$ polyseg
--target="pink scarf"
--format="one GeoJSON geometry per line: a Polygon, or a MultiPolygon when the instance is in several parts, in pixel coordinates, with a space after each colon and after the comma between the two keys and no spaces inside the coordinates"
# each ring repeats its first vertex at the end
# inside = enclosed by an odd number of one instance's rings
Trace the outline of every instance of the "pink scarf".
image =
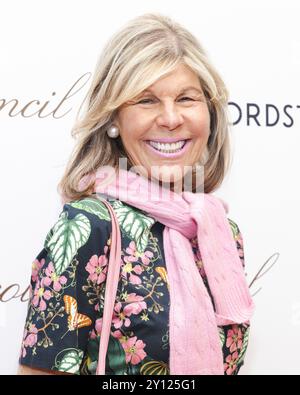
{"type": "Polygon", "coordinates": [[[215,374],[224,375],[222,347],[217,326],[246,322],[251,317],[254,307],[236,245],[226,214],[228,210],[226,203],[211,194],[186,192],[179,194],[166,189],[131,171],[119,169],[119,176],[109,171],[110,167],[106,166],[83,178],[80,183],[80,188],[91,176],[95,182],[95,192],[115,198],[144,211],[156,220],[165,225],[163,233],[163,242],[170,296],[169,329],[170,358],[169,367],[171,375],[184,374],[195,375],[215,374]],[[215,309],[195,262],[190,240],[197,236],[198,246],[212,296],[215,309]]]}

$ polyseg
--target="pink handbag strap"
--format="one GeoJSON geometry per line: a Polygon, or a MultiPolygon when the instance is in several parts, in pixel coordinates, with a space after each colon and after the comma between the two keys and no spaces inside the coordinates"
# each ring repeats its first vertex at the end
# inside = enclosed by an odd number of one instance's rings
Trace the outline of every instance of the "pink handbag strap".
{"type": "Polygon", "coordinates": [[[111,215],[112,229],[110,251],[106,283],[106,287],[104,301],[104,306],[102,327],[100,337],[100,341],[97,366],[96,375],[105,375],[105,365],[111,327],[111,323],[112,319],[115,301],[117,290],[121,264],[121,236],[118,221],[115,213],[109,202],[101,199],[101,201],[105,204],[111,215]]]}

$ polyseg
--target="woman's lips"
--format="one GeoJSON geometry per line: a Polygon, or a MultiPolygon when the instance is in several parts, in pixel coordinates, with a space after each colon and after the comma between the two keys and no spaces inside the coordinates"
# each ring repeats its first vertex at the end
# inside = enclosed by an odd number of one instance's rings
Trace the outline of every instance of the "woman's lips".
{"type": "MultiPolygon", "coordinates": [[[[181,156],[186,152],[190,145],[192,140],[191,139],[187,139],[186,138],[185,143],[181,149],[177,152],[170,153],[162,152],[156,149],[152,146],[150,145],[149,140],[145,140],[146,146],[152,151],[150,152],[154,153],[160,157],[165,158],[177,158],[181,156]]],[[[153,141],[158,141],[156,140],[150,140],[153,141]]],[[[176,140],[179,141],[184,141],[182,140],[176,140]]]]}
{"type": "Polygon", "coordinates": [[[166,137],[164,138],[159,138],[147,140],[145,141],[150,141],[162,143],[175,143],[181,141],[190,140],[186,138],[176,138],[172,137],[171,139],[171,137],[167,138],[166,137]]]}

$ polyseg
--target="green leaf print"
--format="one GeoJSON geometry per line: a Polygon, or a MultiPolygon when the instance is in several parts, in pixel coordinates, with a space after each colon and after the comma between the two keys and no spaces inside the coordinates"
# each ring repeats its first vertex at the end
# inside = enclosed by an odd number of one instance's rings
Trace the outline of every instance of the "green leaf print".
{"type": "Polygon", "coordinates": [[[108,221],[111,221],[111,218],[109,212],[104,203],[97,199],[98,198],[94,198],[90,197],[92,198],[86,198],[69,203],[71,206],[75,208],[84,210],[92,214],[93,214],[97,215],[100,219],[108,221]]]}
{"type": "Polygon", "coordinates": [[[239,230],[237,224],[235,222],[228,218],[229,223],[233,234],[234,239],[237,239],[239,232],[239,230]]]}
{"type": "MultiPolygon", "coordinates": [[[[107,353],[106,358],[106,363],[109,367],[113,373],[113,374],[122,375],[126,374],[127,366],[126,361],[126,357],[125,352],[119,340],[114,337],[110,335],[107,353]]],[[[96,336],[98,337],[90,340],[87,347],[88,361],[87,360],[88,369],[92,374],[96,372],[97,365],[98,361],[99,348],[100,340],[100,336],[96,336]]]]}
{"type": "Polygon", "coordinates": [[[51,258],[55,268],[56,275],[60,276],[70,264],[78,249],[86,243],[90,235],[91,227],[89,219],[81,213],[76,215],[73,219],[69,220],[67,216],[67,212],[63,212],[57,222],[52,229],[52,234],[45,243],[45,247],[50,252],[51,258]]]}
{"type": "Polygon", "coordinates": [[[220,338],[222,347],[223,348],[225,341],[225,332],[223,328],[222,327],[218,327],[219,333],[220,338]]]}
{"type": "Polygon", "coordinates": [[[246,351],[248,346],[249,336],[250,326],[247,326],[249,327],[245,330],[243,338],[243,343],[242,348],[239,354],[239,357],[237,361],[237,364],[240,364],[243,360],[245,356],[246,351]]]}
{"type": "Polygon", "coordinates": [[[51,228],[48,233],[45,239],[44,245],[44,249],[45,247],[46,249],[49,242],[53,235],[53,228],[51,228]]]}
{"type": "Polygon", "coordinates": [[[98,335],[98,337],[94,339],[90,339],[87,346],[87,353],[90,360],[91,361],[96,361],[98,360],[99,346],[99,341],[100,337],[98,335]]]}
{"type": "Polygon", "coordinates": [[[130,375],[140,375],[140,369],[141,363],[140,363],[136,365],[132,365],[130,362],[127,366],[127,374],[130,375]]]}
{"type": "Polygon", "coordinates": [[[145,215],[133,208],[123,204],[121,201],[116,200],[112,203],[120,226],[123,230],[131,239],[135,241],[136,246],[138,253],[143,253],[148,243],[149,234],[151,226],[155,223],[155,219],[152,218],[145,215]]]}
{"type": "Polygon", "coordinates": [[[125,352],[119,340],[117,339],[112,336],[110,336],[107,355],[109,367],[111,368],[115,375],[124,375],[127,369],[125,354],[125,352]]]}
{"type": "Polygon", "coordinates": [[[83,351],[76,349],[65,349],[58,354],[55,359],[55,368],[60,371],[66,372],[68,373],[79,374],[79,370],[83,356],[83,351]],[[65,353],[60,361],[61,362],[57,362],[58,357],[62,352],[66,352],[65,353]]]}
{"type": "MultiPolygon", "coordinates": [[[[140,373],[143,375],[165,375],[169,374],[169,369],[167,364],[161,361],[152,360],[142,364],[142,366],[140,370],[140,373]]],[[[144,362],[146,359],[143,361],[144,362]]]]}

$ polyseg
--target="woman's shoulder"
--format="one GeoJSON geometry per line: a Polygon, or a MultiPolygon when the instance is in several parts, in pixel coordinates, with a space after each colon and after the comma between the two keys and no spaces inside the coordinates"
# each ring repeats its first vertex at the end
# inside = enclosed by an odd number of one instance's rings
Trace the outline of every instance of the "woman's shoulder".
{"type": "Polygon", "coordinates": [[[87,218],[96,225],[99,221],[105,221],[110,222],[111,218],[108,210],[105,204],[99,199],[93,196],[89,196],[83,198],[65,203],[62,210],[60,216],[64,216],[70,219],[82,218],[86,217],[87,218]]]}
{"type": "Polygon", "coordinates": [[[110,233],[112,229],[111,217],[106,205],[102,200],[105,199],[111,206],[117,219],[122,235],[134,241],[141,251],[146,248],[149,233],[152,227],[157,221],[147,213],[141,210],[136,207],[117,199],[101,195],[99,200],[95,194],[76,201],[69,202],[64,205],[62,215],[65,216],[63,220],[75,221],[75,225],[84,230],[86,226],[97,237],[97,232],[110,233]]]}
{"type": "Polygon", "coordinates": [[[100,194],[98,198],[94,193],[89,196],[78,200],[67,203],[64,206],[64,210],[82,210],[88,213],[93,214],[98,218],[102,220],[110,221],[111,220],[109,212],[103,200],[107,201],[112,207],[116,213],[117,217],[121,217],[130,213],[149,218],[153,224],[156,220],[148,213],[130,204],[115,198],[100,194]]]}
{"type": "Polygon", "coordinates": [[[152,230],[153,225],[157,222],[155,219],[146,212],[136,207],[118,199],[113,198],[109,197],[104,197],[111,205],[118,222],[123,241],[126,245],[131,242],[134,242],[138,252],[143,253],[147,247],[150,233],[152,230]]]}
{"type": "Polygon", "coordinates": [[[91,197],[87,197],[75,201],[71,201],[64,204],[58,218],[47,234],[44,243],[44,248],[50,255],[54,261],[68,260],[69,261],[80,251],[86,250],[87,255],[91,251],[96,251],[96,247],[101,249],[103,244],[104,246],[109,239],[111,234],[111,220],[107,207],[101,202],[91,197]]]}

